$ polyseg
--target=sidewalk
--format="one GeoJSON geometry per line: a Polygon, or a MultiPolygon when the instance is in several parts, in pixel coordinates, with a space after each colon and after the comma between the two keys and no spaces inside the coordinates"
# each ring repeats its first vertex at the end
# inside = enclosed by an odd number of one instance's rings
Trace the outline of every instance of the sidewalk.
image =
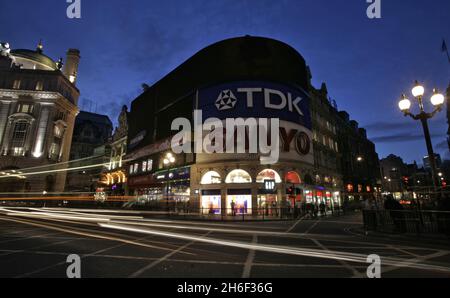
{"type": "Polygon", "coordinates": [[[392,240],[405,241],[412,241],[414,242],[418,240],[426,240],[429,244],[442,245],[446,245],[446,246],[450,245],[450,237],[443,234],[433,233],[420,233],[422,234],[408,233],[403,234],[397,233],[386,233],[375,231],[365,231],[363,225],[362,227],[349,229],[348,231],[353,234],[357,234],[359,236],[373,238],[379,238],[392,240]]]}

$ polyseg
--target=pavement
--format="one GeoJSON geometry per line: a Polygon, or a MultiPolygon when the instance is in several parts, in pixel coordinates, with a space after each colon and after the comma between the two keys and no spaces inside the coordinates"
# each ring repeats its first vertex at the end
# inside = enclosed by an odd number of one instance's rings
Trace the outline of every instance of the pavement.
{"type": "Polygon", "coordinates": [[[413,238],[361,234],[362,217],[359,213],[338,217],[328,217],[315,220],[301,219],[296,221],[260,222],[210,222],[166,219],[135,211],[89,210],[38,208],[0,208],[0,277],[29,278],[67,278],[68,256],[75,254],[81,258],[81,278],[159,278],[163,277],[178,278],[366,278],[368,266],[367,256],[378,255],[381,259],[381,277],[450,277],[450,242],[421,241],[413,238]]]}

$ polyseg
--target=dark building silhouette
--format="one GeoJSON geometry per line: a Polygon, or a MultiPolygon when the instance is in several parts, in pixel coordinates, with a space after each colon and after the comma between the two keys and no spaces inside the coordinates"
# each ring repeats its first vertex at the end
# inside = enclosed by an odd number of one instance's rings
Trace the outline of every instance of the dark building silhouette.
{"type": "Polygon", "coordinates": [[[207,213],[229,213],[232,201],[242,214],[260,212],[258,208],[291,206],[301,203],[325,203],[331,208],[341,204],[341,197],[345,183],[354,183],[357,193],[363,195],[374,191],[379,168],[374,144],[369,141],[364,130],[357,127],[357,123],[340,117],[336,103],[330,100],[325,84],[318,90],[311,85],[311,73],[303,57],[294,49],[283,42],[266,38],[246,36],[222,41],[204,48],[152,86],[147,87],[143,93],[132,102],[129,117],[128,159],[128,189],[142,199],[151,202],[170,197],[172,202],[189,201],[191,207],[203,207],[207,213]],[[286,135],[278,163],[269,166],[261,164],[259,154],[178,154],[172,159],[170,141],[175,132],[171,130],[172,121],[177,118],[186,118],[193,123],[193,109],[201,109],[207,117],[230,118],[280,118],[286,135]],[[343,172],[344,160],[351,160],[363,156],[359,170],[349,165],[343,172]],[[301,117],[297,115],[292,103],[299,98],[302,105],[301,117]],[[268,188],[264,181],[275,181],[275,186],[268,188]],[[272,94],[276,94],[277,104],[267,104],[273,99],[272,94]],[[248,96],[253,91],[253,106],[248,96]],[[292,132],[290,142],[286,136],[292,132]],[[347,145],[340,144],[342,139],[347,145]]]}
{"type": "Polygon", "coordinates": [[[81,111],[75,120],[74,132],[72,140],[72,145],[70,155],[70,161],[76,161],[70,164],[70,168],[80,168],[76,170],[68,172],[67,177],[66,190],[76,192],[86,191],[90,192],[94,191],[101,172],[106,166],[108,153],[106,150],[105,144],[110,140],[112,134],[113,126],[108,116],[84,111],[81,111]],[[100,165],[99,167],[83,169],[84,166],[100,165]],[[101,164],[106,164],[102,167],[101,164]]]}
{"type": "Polygon", "coordinates": [[[112,135],[113,126],[111,121],[108,116],[82,111],[76,116],[74,130],[72,141],[72,145],[70,153],[70,160],[74,160],[92,156],[95,148],[106,143],[112,135]]]}

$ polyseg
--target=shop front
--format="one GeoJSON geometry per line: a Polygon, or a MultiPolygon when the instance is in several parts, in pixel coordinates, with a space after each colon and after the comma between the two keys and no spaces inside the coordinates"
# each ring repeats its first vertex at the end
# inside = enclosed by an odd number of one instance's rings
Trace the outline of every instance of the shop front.
{"type": "Polygon", "coordinates": [[[226,206],[227,206],[226,213],[228,215],[235,215],[252,214],[252,194],[251,189],[227,189],[226,206]]]}

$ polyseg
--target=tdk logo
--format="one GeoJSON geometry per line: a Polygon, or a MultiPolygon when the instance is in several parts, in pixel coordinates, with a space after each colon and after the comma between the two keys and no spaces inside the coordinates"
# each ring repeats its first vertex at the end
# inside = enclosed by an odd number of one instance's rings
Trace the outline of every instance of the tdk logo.
{"type": "MultiPolygon", "coordinates": [[[[245,94],[246,98],[247,108],[252,108],[256,105],[255,98],[257,96],[263,96],[263,101],[264,107],[268,109],[279,110],[287,109],[291,112],[297,113],[301,116],[305,116],[299,105],[303,98],[299,97],[293,98],[292,94],[288,92],[286,93],[274,89],[264,88],[237,88],[237,94],[245,94]]],[[[216,106],[219,111],[229,110],[234,108],[237,103],[237,98],[231,90],[223,90],[216,101],[216,106]]]]}
{"type": "Polygon", "coordinates": [[[220,93],[220,94],[217,100],[216,101],[216,106],[219,111],[227,110],[232,109],[236,106],[237,100],[236,96],[234,94],[231,90],[225,90],[220,93]]]}

